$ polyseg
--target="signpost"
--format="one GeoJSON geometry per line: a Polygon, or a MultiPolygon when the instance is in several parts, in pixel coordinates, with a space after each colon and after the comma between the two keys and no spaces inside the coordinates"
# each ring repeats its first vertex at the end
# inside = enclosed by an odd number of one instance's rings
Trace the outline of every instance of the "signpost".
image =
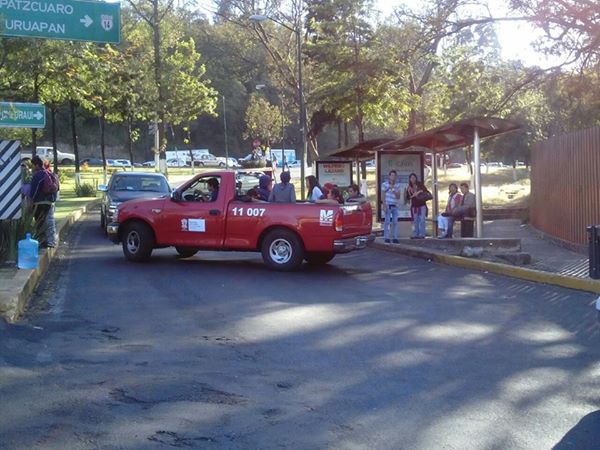
{"type": "Polygon", "coordinates": [[[46,111],[44,105],[36,103],[24,103],[0,102],[0,127],[21,128],[44,128],[46,124],[46,111]]]}
{"type": "Polygon", "coordinates": [[[67,40],[88,41],[103,43],[120,43],[120,3],[110,3],[98,1],[66,0],[0,0],[0,36],[28,37],[67,40]]]}

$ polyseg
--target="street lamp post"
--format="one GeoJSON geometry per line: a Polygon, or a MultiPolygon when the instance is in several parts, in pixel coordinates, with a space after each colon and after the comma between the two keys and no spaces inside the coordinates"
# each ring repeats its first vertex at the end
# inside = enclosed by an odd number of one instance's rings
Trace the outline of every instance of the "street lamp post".
{"type": "Polygon", "coordinates": [[[301,30],[300,26],[293,28],[268,16],[262,15],[251,15],[248,19],[254,22],[262,22],[268,19],[295,33],[296,41],[296,53],[298,76],[298,94],[300,113],[301,143],[301,170],[300,174],[301,198],[304,199],[305,193],[305,172],[307,148],[307,142],[306,138],[307,134],[306,115],[303,87],[302,64],[302,53],[301,30]]]}

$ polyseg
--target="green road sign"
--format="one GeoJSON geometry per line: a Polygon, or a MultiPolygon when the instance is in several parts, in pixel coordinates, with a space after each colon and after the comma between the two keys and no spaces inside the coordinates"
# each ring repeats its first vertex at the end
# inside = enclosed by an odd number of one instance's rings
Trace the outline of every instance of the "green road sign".
{"type": "Polygon", "coordinates": [[[87,41],[106,43],[120,43],[120,3],[108,3],[101,1],[60,0],[0,0],[0,35],[8,36],[87,41]]]}
{"type": "Polygon", "coordinates": [[[0,102],[0,127],[23,128],[44,128],[46,123],[46,111],[44,105],[35,103],[24,103],[0,102]]]}

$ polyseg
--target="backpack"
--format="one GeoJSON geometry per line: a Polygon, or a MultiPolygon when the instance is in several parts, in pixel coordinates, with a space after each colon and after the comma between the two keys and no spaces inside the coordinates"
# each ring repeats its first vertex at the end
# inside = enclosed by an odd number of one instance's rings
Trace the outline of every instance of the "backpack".
{"type": "Polygon", "coordinates": [[[42,192],[45,194],[53,194],[57,193],[60,189],[60,184],[57,175],[50,171],[44,169],[44,178],[42,184],[42,192]]]}

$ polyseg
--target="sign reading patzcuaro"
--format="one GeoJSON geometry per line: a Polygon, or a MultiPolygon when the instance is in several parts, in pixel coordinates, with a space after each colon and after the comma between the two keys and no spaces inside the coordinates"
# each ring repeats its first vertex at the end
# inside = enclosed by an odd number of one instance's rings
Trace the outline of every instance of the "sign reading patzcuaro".
{"type": "Polygon", "coordinates": [[[120,4],[94,1],[68,0],[0,0],[0,36],[32,37],[39,38],[88,41],[106,43],[120,43],[120,4]]]}

